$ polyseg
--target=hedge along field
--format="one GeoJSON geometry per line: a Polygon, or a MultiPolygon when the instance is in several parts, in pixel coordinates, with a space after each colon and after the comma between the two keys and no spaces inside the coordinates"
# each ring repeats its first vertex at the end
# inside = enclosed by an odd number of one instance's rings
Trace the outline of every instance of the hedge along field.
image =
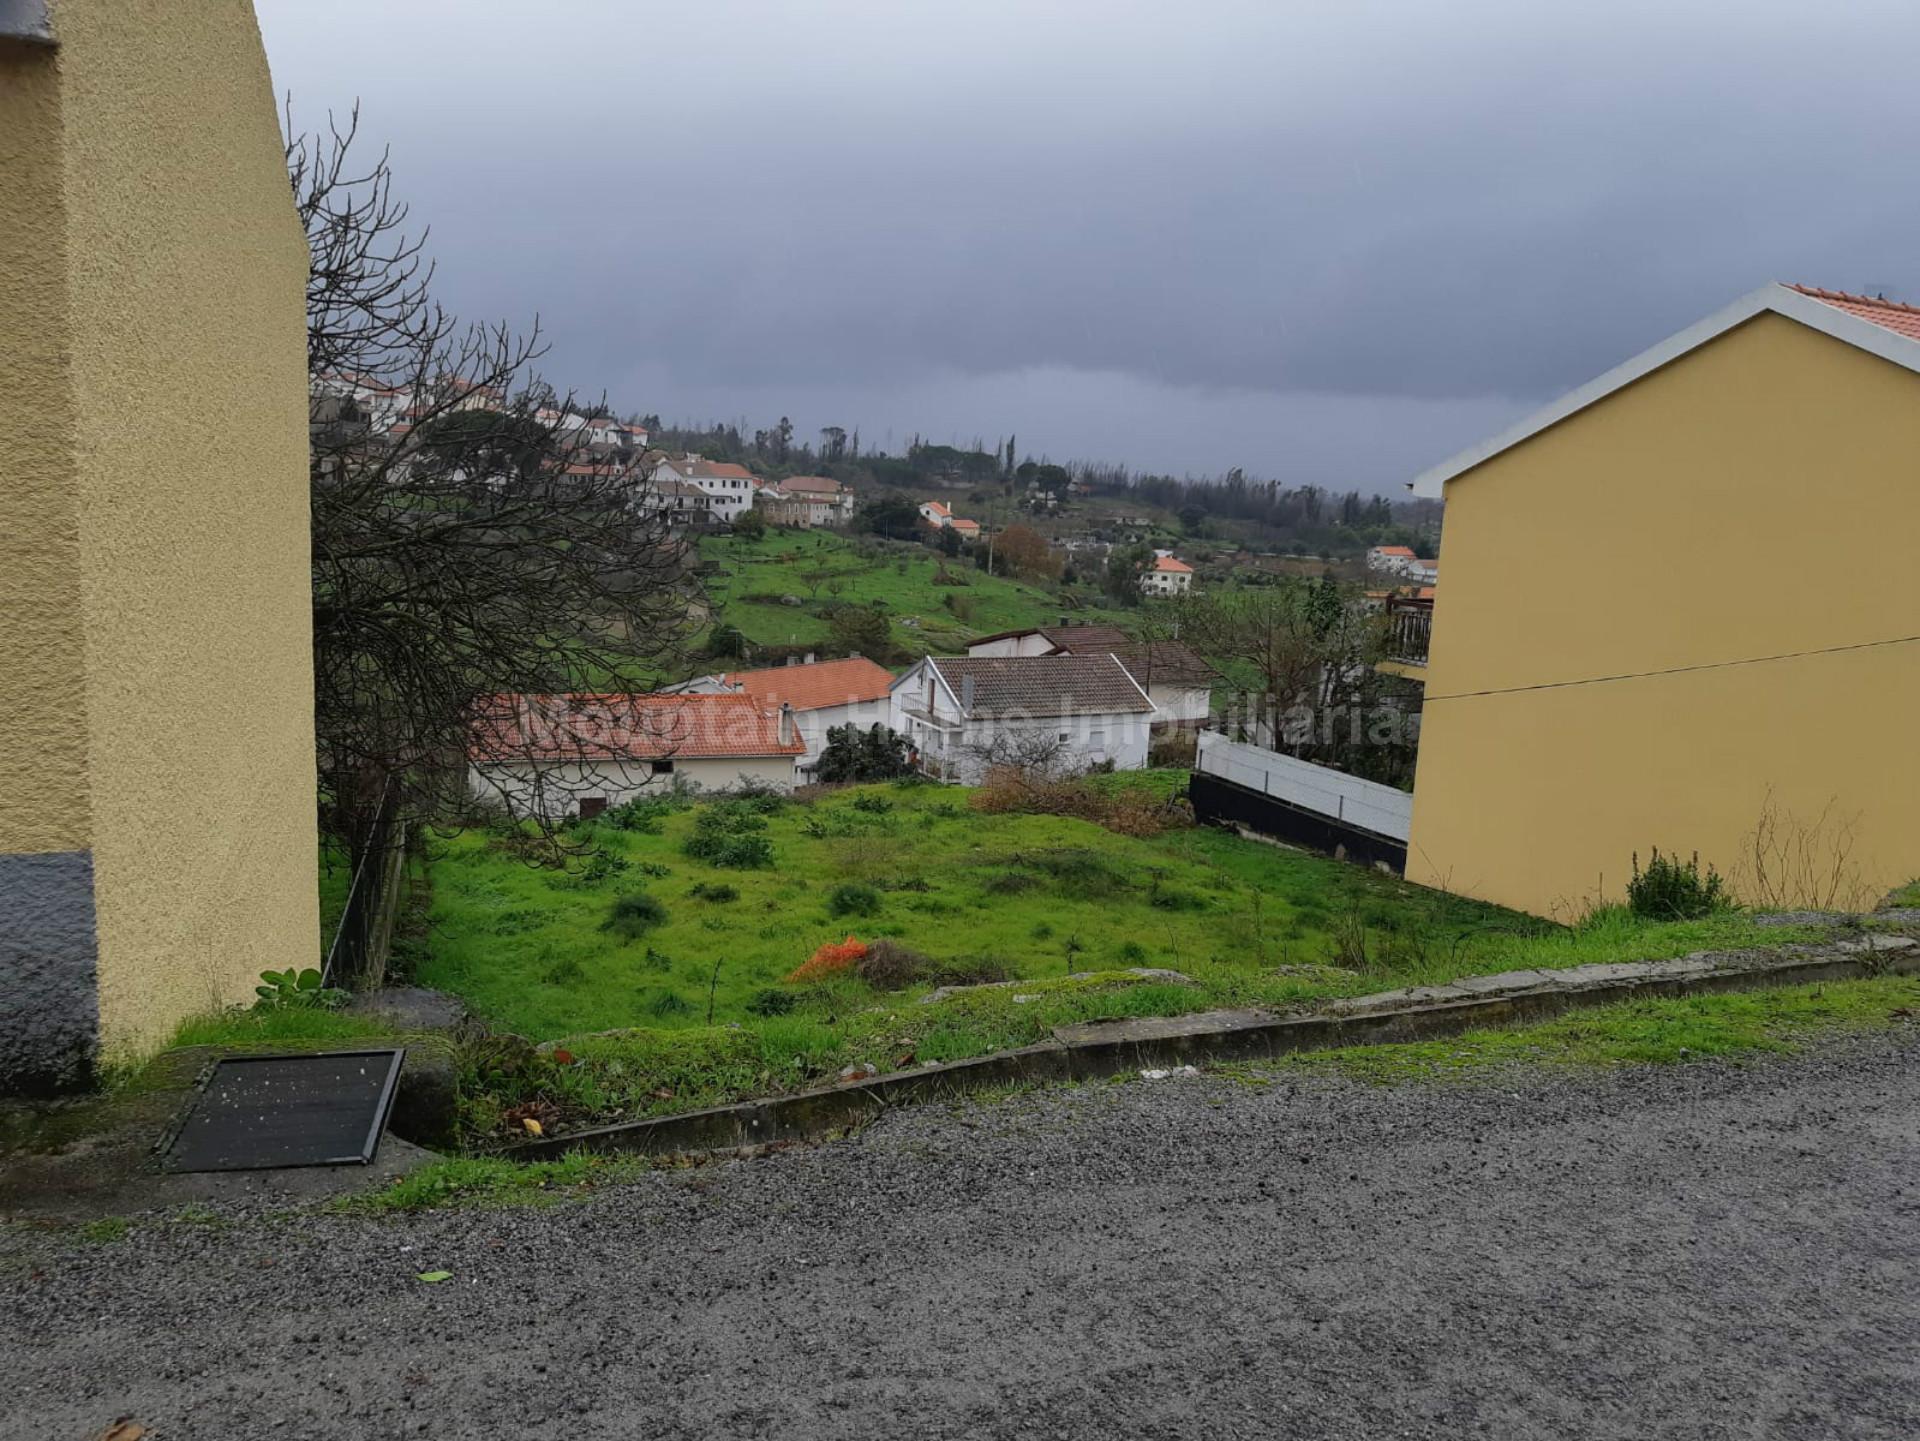
{"type": "Polygon", "coordinates": [[[831,633],[823,611],[832,604],[885,602],[896,646],[910,654],[959,652],[977,635],[1057,621],[1064,613],[1083,620],[1125,623],[1126,612],[1069,604],[1045,588],[986,574],[969,560],[944,558],[921,546],[885,547],[883,554],[863,554],[861,543],[830,532],[771,530],[758,542],[730,536],[708,537],[701,542],[701,558],[721,568],[704,582],[717,617],[739,628],[755,644],[771,646],[824,642],[831,633]],[[936,583],[944,559],[945,574],[965,584],[936,583]],[[800,599],[800,607],[781,604],[782,595],[800,599]]]}

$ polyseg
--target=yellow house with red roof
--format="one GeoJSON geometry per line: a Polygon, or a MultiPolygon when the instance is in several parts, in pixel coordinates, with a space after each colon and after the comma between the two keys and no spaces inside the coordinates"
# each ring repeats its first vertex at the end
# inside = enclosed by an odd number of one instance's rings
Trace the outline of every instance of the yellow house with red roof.
{"type": "Polygon", "coordinates": [[[1446,583],[1435,596],[1407,870],[1408,878],[1548,916],[1572,918],[1598,899],[1621,899],[1636,852],[1700,853],[1750,902],[1865,904],[1920,874],[1920,586],[1896,554],[1899,540],[1920,534],[1920,309],[1872,297],[1769,284],[1415,480],[1415,493],[1444,498],[1446,583]],[[1578,552],[1593,584],[1566,584],[1565,555],[1578,552]]]}

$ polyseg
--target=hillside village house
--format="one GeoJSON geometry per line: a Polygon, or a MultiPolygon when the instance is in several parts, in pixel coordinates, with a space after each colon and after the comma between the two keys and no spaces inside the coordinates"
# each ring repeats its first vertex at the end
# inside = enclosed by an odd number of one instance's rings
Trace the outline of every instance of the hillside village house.
{"type": "Polygon", "coordinates": [[[995,759],[1045,760],[1064,771],[1110,762],[1118,769],[1145,768],[1154,709],[1152,700],[1112,655],[1045,656],[925,657],[892,683],[892,728],[908,739],[927,774],[955,783],[977,784],[995,759]]]}
{"type": "Polygon", "coordinates": [[[306,243],[289,192],[277,107],[255,19],[247,0],[152,6],[72,0],[50,7],[0,3],[0,906],[0,1091],[49,1091],[87,1084],[100,1061],[126,1060],[162,1042],[187,1015],[250,998],[261,969],[307,963],[318,929],[307,463],[306,243]]]}
{"type": "Polygon", "coordinates": [[[935,528],[944,528],[953,519],[950,507],[940,501],[926,501],[919,506],[919,513],[922,519],[935,528]]]}
{"type": "Polygon", "coordinates": [[[1409,878],[1538,913],[1565,916],[1600,896],[1621,897],[1634,853],[1697,851],[1741,888],[1754,830],[1771,813],[1781,841],[1811,840],[1816,868],[1840,864],[1859,878],[1843,904],[1868,902],[1920,873],[1920,640],[1920,599],[1906,567],[1877,563],[1885,537],[1920,533],[1920,309],[1867,297],[1769,284],[1415,480],[1416,494],[1445,497],[1448,586],[1436,593],[1408,861],[1409,878]],[[1575,549],[1606,586],[1567,587],[1564,556],[1575,549]],[[1781,557],[1762,584],[1753,578],[1754,555],[1781,557]]]}
{"type": "Polygon", "coordinates": [[[1116,626],[1067,623],[1059,625],[1015,630],[982,637],[968,644],[969,656],[1086,655],[1110,654],[1117,657],[1155,705],[1153,731],[1202,726],[1210,716],[1212,687],[1220,678],[1213,668],[1180,641],[1137,642],[1116,626]]]}
{"type": "Polygon", "coordinates": [[[821,476],[798,476],[772,483],[767,492],[783,504],[784,522],[808,527],[844,524],[852,518],[854,507],[854,494],[836,480],[821,476]]]}
{"type": "Polygon", "coordinates": [[[699,487],[670,474],[648,481],[633,503],[642,514],[665,514],[669,529],[700,528],[712,521],[711,497],[699,487]]]}
{"type": "Polygon", "coordinates": [[[1416,561],[1416,554],[1409,546],[1372,546],[1366,553],[1367,568],[1371,571],[1403,576],[1416,561]]]}
{"type": "Polygon", "coordinates": [[[948,522],[947,527],[959,535],[965,541],[971,542],[980,539],[981,528],[978,522],[967,518],[955,517],[948,522]]]}
{"type": "Polygon", "coordinates": [[[752,505],[760,482],[749,470],[737,464],[711,461],[699,456],[690,454],[685,456],[655,455],[647,475],[656,485],[665,480],[675,479],[695,487],[708,496],[710,512],[714,519],[729,524],[752,505]]]}
{"type": "Polygon", "coordinates": [[[1140,578],[1140,589],[1149,596],[1168,597],[1183,595],[1190,591],[1193,568],[1167,551],[1155,551],[1151,561],[1140,578]]]}
{"type": "Polygon", "coordinates": [[[790,790],[796,780],[796,762],[805,750],[791,713],[745,694],[497,696],[477,717],[468,757],[470,788],[478,800],[505,803],[513,813],[557,819],[576,814],[587,818],[644,793],[689,788],[719,792],[752,783],[790,790]]]}
{"type": "Polygon", "coordinates": [[[893,720],[890,694],[893,674],[870,660],[858,656],[840,660],[802,663],[706,676],[672,688],[676,693],[697,694],[743,693],[756,699],[764,709],[789,709],[804,748],[797,762],[802,780],[810,780],[830,730],[850,724],[864,730],[875,724],[887,725],[893,720]]]}

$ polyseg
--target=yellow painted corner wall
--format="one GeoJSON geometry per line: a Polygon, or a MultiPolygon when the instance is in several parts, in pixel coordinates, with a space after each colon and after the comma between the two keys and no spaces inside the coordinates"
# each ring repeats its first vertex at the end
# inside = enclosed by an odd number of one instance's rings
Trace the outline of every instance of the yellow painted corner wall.
{"type": "Polygon", "coordinates": [[[309,579],[304,289],[306,251],[286,178],[276,107],[255,17],[246,0],[155,5],[61,0],[52,17],[61,45],[82,564],[103,1052],[110,1057],[163,1038],[183,1015],[246,996],[259,970],[310,961],[317,928],[309,579]]]}
{"type": "Polygon", "coordinates": [[[1851,901],[1869,899],[1920,874],[1920,644],[1886,645],[1729,667],[1737,662],[1920,635],[1920,592],[1898,552],[1920,529],[1920,376],[1780,317],[1766,314],[1449,483],[1442,558],[1447,578],[1436,607],[1408,865],[1409,878],[1549,916],[1572,918],[1597,899],[1621,899],[1635,851],[1697,851],[1753,896],[1752,837],[1766,809],[1788,834],[1826,820],[1814,848],[1831,862],[1838,832],[1851,831],[1851,901]],[[1680,668],[1684,673],[1592,683],[1602,677],[1680,668]]]}
{"type": "Polygon", "coordinates": [[[0,830],[0,854],[84,850],[89,842],[77,499],[74,490],[74,417],[69,366],[60,89],[52,53],[40,47],[0,44],[0,293],[0,617],[0,830]]]}

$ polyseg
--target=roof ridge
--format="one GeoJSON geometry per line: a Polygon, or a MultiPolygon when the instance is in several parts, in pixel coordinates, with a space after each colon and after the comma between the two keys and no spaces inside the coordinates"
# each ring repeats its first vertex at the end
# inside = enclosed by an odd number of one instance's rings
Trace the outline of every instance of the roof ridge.
{"type": "Polygon", "coordinates": [[[1789,282],[1787,288],[1821,301],[1849,303],[1920,315],[1920,306],[1890,299],[1884,296],[1871,296],[1789,282]]]}

